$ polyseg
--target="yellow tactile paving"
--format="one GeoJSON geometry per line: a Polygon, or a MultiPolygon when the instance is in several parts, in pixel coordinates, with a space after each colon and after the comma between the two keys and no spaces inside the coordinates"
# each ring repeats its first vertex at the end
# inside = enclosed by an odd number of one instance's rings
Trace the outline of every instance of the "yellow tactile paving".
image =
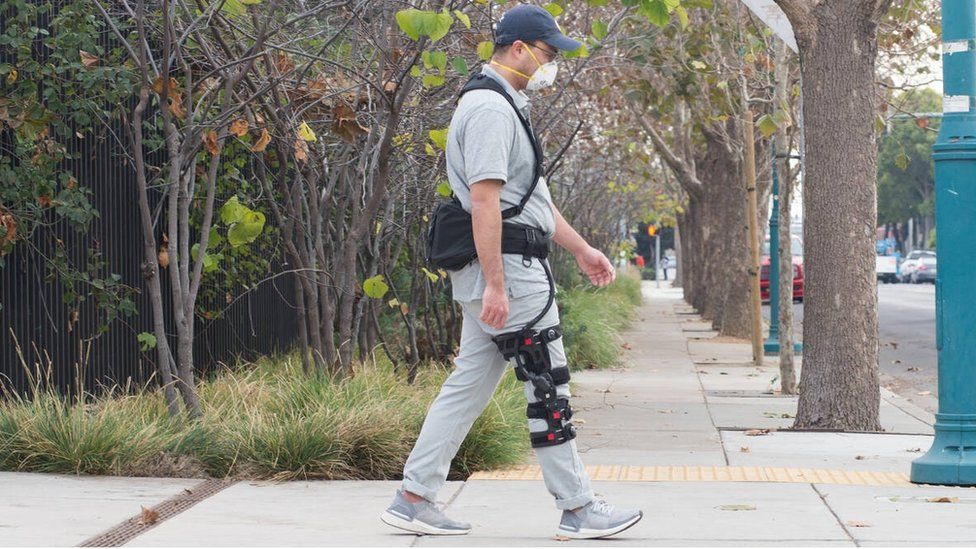
{"type": "MultiPolygon", "coordinates": [[[[644,466],[593,465],[585,467],[592,481],[653,482],[751,482],[808,483],[858,485],[911,485],[909,478],[905,473],[781,467],[737,466],[644,466]]],[[[480,472],[472,474],[469,480],[538,480],[542,478],[541,468],[536,465],[527,465],[515,469],[480,472]]]]}

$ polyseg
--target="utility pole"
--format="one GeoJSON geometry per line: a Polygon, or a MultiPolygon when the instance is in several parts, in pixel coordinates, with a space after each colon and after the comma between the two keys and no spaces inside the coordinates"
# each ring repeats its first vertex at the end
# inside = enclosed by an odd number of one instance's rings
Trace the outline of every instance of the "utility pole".
{"type": "Polygon", "coordinates": [[[938,411],[935,424],[935,436],[931,449],[911,464],[911,481],[918,483],[954,485],[976,485],[976,367],[973,350],[976,345],[976,313],[971,302],[971,274],[976,267],[976,255],[972,254],[972,236],[976,231],[976,218],[972,213],[976,200],[976,100],[976,3],[971,0],[942,0],[942,39],[944,91],[943,116],[933,154],[935,170],[937,249],[940,257],[936,283],[936,340],[938,352],[938,411]]]}

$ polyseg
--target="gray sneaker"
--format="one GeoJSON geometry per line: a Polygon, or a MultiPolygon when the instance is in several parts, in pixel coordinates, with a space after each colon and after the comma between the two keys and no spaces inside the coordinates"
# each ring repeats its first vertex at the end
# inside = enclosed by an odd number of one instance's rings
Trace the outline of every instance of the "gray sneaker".
{"type": "Polygon", "coordinates": [[[601,499],[589,503],[576,512],[564,509],[558,530],[559,534],[574,539],[580,539],[599,538],[611,536],[623,531],[640,521],[643,516],[642,510],[636,509],[616,509],[601,499]]]}
{"type": "Polygon", "coordinates": [[[404,496],[402,490],[398,490],[390,506],[381,516],[381,520],[388,525],[421,535],[461,535],[469,533],[471,529],[470,524],[449,519],[431,502],[426,499],[416,503],[410,503],[404,496]]]}

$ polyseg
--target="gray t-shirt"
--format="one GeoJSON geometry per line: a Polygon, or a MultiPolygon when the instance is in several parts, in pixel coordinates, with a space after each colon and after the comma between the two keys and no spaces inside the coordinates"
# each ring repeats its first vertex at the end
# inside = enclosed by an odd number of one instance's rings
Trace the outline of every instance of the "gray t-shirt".
{"type": "MultiPolygon", "coordinates": [[[[531,140],[508,101],[493,90],[474,90],[464,94],[458,103],[449,126],[446,151],[447,172],[450,186],[466,211],[471,212],[470,185],[486,179],[504,180],[500,196],[502,210],[518,204],[531,185],[535,162],[531,140]]],[[[549,292],[549,283],[539,259],[533,258],[529,267],[524,266],[521,254],[502,254],[506,292],[511,299],[537,292],[549,292]]],[[[546,181],[542,178],[520,214],[505,221],[527,224],[542,229],[550,239],[555,233],[555,222],[552,210],[552,200],[546,181]]],[[[450,274],[454,299],[460,301],[481,300],[486,284],[479,261],[475,260],[467,266],[450,274]]],[[[524,116],[529,120],[529,101],[525,94],[516,90],[487,63],[481,71],[498,80],[509,94],[524,116]]]]}

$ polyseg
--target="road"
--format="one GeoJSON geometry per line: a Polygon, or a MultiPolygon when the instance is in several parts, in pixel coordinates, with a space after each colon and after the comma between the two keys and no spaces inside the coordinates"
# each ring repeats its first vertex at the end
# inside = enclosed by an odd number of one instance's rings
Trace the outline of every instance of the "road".
{"type": "MultiPolygon", "coordinates": [[[[937,354],[935,342],[935,295],[934,284],[878,284],[878,291],[881,380],[884,386],[933,413],[937,411],[937,354]]],[[[798,303],[794,308],[796,332],[802,338],[803,305],[798,303]]],[[[764,315],[768,318],[768,307],[764,305],[764,315]]]]}

